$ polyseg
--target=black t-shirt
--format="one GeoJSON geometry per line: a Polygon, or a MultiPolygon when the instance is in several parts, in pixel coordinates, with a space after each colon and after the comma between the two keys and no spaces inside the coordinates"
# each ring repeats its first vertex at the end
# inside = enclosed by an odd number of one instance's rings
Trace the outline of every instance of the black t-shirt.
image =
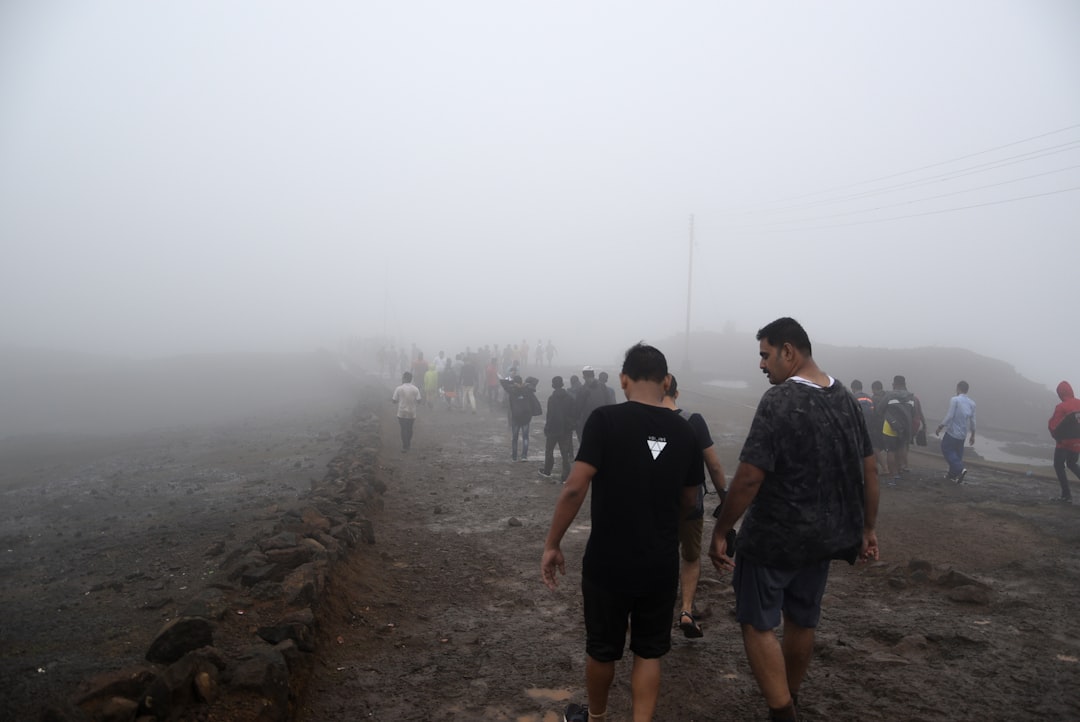
{"type": "Polygon", "coordinates": [[[862,411],[853,397],[838,381],[824,389],[790,379],[764,393],[739,459],[764,471],[766,476],[741,525],[736,546],[737,553],[761,565],[783,568],[796,568],[828,559],[855,560],[861,547],[865,502],[863,472],[864,458],[874,454],[862,411]]]}
{"type": "MultiPolygon", "coordinates": [[[[714,445],[706,422],[700,413],[690,413],[681,409],[677,412],[688,421],[696,437],[699,447],[703,452],[714,445]]],[[[690,520],[702,519],[704,515],[704,506],[705,484],[704,479],[698,490],[696,506],[686,518],[690,520]]]]}
{"type": "Polygon", "coordinates": [[[577,459],[598,469],[592,481],[592,527],[583,562],[583,576],[611,591],[629,594],[649,593],[678,582],[678,526],[683,488],[703,483],[703,459],[695,436],[687,421],[667,408],[634,402],[622,404],[603,406],[593,411],[585,425],[577,459]]]}

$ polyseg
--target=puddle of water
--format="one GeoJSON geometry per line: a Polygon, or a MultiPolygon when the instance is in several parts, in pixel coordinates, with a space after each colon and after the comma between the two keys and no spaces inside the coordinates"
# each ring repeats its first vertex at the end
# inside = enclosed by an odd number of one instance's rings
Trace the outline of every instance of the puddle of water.
{"type": "Polygon", "coordinates": [[[1052,448],[1040,456],[1019,455],[1002,450],[1007,442],[1001,442],[976,434],[976,442],[973,448],[981,457],[991,462],[1018,464],[1045,467],[1052,466],[1052,448]]]}

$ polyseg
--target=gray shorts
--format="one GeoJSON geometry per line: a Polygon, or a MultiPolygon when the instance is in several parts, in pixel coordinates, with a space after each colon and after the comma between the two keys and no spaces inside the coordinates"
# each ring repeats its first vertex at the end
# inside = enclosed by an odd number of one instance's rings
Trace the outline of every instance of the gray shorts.
{"type": "Polygon", "coordinates": [[[775,629],[781,623],[781,613],[793,623],[803,628],[816,628],[820,618],[821,604],[829,572],[830,560],[795,569],[780,569],[759,565],[737,555],[732,584],[736,595],[736,620],[741,624],[748,624],[760,631],[775,629]]]}

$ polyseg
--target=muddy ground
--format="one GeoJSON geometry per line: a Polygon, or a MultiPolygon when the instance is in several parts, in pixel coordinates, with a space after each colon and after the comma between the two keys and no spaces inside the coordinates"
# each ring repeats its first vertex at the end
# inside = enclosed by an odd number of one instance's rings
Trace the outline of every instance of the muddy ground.
{"type": "MultiPolygon", "coordinates": [[[[401,454],[392,406],[381,406],[382,438],[377,474],[387,485],[383,510],[373,516],[376,540],[335,567],[319,609],[319,642],[312,676],[295,712],[301,722],[365,720],[558,720],[567,701],[583,701],[583,633],[578,578],[589,519],[587,503],[564,543],[569,572],[554,594],[539,582],[541,546],[560,485],[537,475],[542,448],[541,419],[534,423],[529,462],[511,463],[504,413],[482,405],[477,415],[439,407],[422,412],[411,453],[401,454]]],[[[336,436],[347,425],[348,409],[321,406],[222,428],[197,428],[113,438],[71,438],[59,455],[54,443],[6,442],[1,517],[0,719],[22,719],[35,702],[67,692],[84,673],[123,666],[140,657],[153,633],[206,578],[205,547],[273,513],[274,505],[303,495],[338,447],[336,436]]],[[[1080,638],[1074,622],[1080,581],[1080,508],[1051,504],[1056,482],[973,467],[963,487],[942,481],[943,464],[935,455],[913,455],[909,478],[883,491],[879,530],[882,561],[855,567],[834,563],[813,663],[799,701],[807,720],[1043,720],[1080,718],[1080,638]]],[[[696,597],[705,638],[688,641],[677,632],[667,658],[657,720],[755,720],[765,711],[747,666],[735,624],[729,580],[706,568],[696,597]]],[[[716,389],[700,394],[684,380],[684,405],[705,415],[731,472],[757,390],[742,394],[716,389]]],[[[628,664],[617,675],[608,719],[628,719],[628,664]]]]}

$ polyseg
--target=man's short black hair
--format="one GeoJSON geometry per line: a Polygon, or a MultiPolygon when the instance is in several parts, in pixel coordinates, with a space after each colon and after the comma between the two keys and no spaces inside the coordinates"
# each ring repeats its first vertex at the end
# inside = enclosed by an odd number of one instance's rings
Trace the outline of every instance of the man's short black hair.
{"type": "Polygon", "coordinates": [[[877,391],[882,391],[884,387],[883,388],[883,383],[879,380],[874,380],[871,385],[872,390],[877,391]]]}
{"type": "Polygon", "coordinates": [[[404,372],[402,376],[402,380],[405,384],[412,381],[412,376],[411,372],[404,372]]]}
{"type": "Polygon", "coordinates": [[[633,381],[651,381],[659,383],[663,383],[668,374],[668,369],[666,359],[662,352],[652,346],[640,342],[627,350],[621,372],[633,381]]]}
{"type": "Polygon", "coordinates": [[[665,395],[673,399],[677,396],[678,387],[676,377],[673,375],[669,375],[669,386],[665,395]]]}
{"type": "Polygon", "coordinates": [[[564,388],[564,381],[562,377],[557,375],[552,378],[551,383],[552,387],[556,389],[564,388]]]}
{"type": "Polygon", "coordinates": [[[855,379],[850,382],[850,386],[851,390],[855,391],[859,391],[863,390],[863,385],[861,380],[855,379]]]}
{"type": "Polygon", "coordinates": [[[906,389],[906,378],[902,375],[895,375],[893,381],[893,389],[906,389]]]}
{"type": "Polygon", "coordinates": [[[764,340],[771,346],[778,348],[786,343],[807,356],[812,356],[812,349],[810,340],[805,330],[795,319],[788,317],[782,317],[759,329],[755,338],[759,341],[764,340]]]}
{"type": "Polygon", "coordinates": [[[967,382],[962,380],[957,384],[957,388],[960,393],[966,394],[969,390],[969,386],[967,382]]]}

